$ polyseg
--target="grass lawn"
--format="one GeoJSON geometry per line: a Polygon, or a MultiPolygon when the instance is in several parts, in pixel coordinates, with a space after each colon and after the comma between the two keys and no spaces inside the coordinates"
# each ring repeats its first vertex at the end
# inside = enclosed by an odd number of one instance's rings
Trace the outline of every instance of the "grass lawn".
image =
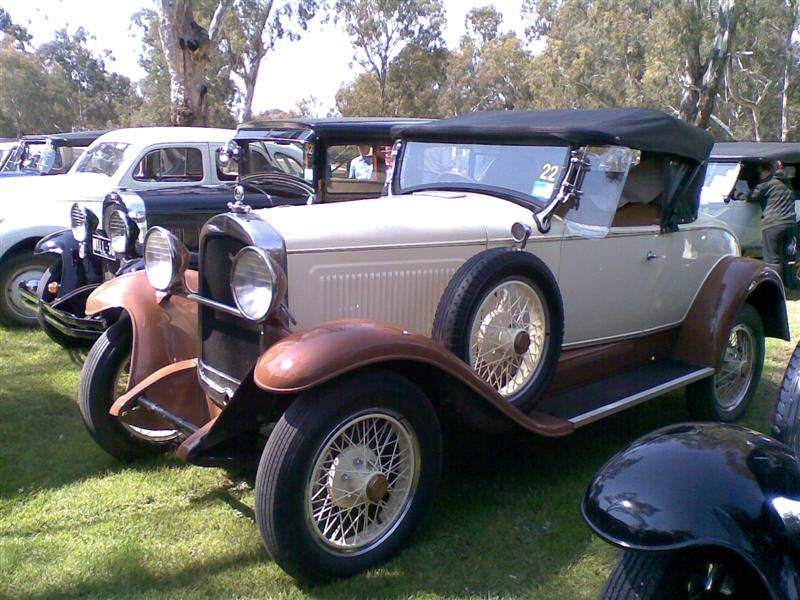
{"type": "MultiPolygon", "coordinates": [[[[85,431],[75,400],[80,369],[40,332],[0,330],[0,598],[534,598],[596,598],[613,562],[616,551],[591,535],[579,516],[578,503],[593,473],[614,453],[639,436],[658,427],[687,419],[682,393],[673,394],[582,429],[568,439],[552,441],[521,434],[502,436],[466,436],[448,440],[442,485],[431,514],[408,548],[383,567],[346,581],[313,588],[300,587],[266,558],[253,517],[254,494],[249,484],[221,470],[191,467],[170,456],[131,466],[120,465],[102,452],[85,431]]],[[[794,345],[769,339],[762,385],[743,424],[766,432],[776,391],[794,345]]],[[[789,302],[793,332],[800,333],[800,301],[789,302]]]]}

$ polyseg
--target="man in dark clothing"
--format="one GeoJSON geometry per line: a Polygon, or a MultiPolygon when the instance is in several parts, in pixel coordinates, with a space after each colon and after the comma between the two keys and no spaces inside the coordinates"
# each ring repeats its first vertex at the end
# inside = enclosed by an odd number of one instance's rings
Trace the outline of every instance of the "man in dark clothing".
{"type": "Polygon", "coordinates": [[[782,171],[773,172],[771,164],[760,164],[757,168],[760,178],[759,183],[747,193],[736,193],[736,199],[759,203],[762,207],[762,241],[764,261],[770,264],[783,277],[785,285],[789,286],[793,283],[791,278],[787,277],[788,271],[787,248],[795,237],[796,217],[794,206],[794,194],[788,181],[782,171]]]}

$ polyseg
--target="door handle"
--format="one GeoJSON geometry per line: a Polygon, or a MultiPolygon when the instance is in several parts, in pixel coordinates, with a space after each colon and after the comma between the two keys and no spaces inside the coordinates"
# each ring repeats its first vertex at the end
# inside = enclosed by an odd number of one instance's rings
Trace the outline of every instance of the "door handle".
{"type": "Polygon", "coordinates": [[[656,259],[663,258],[663,257],[656,254],[651,250],[648,250],[646,254],[646,260],[648,261],[656,259]]]}

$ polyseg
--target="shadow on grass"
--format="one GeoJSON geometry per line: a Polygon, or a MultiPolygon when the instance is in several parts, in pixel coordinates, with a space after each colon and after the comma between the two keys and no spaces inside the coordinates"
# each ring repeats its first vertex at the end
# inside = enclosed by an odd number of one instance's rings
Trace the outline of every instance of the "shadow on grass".
{"type": "Polygon", "coordinates": [[[172,593],[183,588],[190,591],[189,597],[201,597],[191,593],[199,581],[225,572],[232,568],[237,568],[265,561],[265,552],[256,550],[240,553],[234,556],[221,559],[210,559],[201,561],[181,570],[168,570],[163,573],[154,573],[144,566],[145,558],[134,546],[121,551],[112,552],[104,558],[102,568],[98,568],[96,572],[106,574],[73,586],[47,589],[37,594],[26,596],[30,600],[59,598],[66,599],[91,597],[102,598],[141,597],[144,593],[163,592],[165,597],[170,597],[172,593]]]}

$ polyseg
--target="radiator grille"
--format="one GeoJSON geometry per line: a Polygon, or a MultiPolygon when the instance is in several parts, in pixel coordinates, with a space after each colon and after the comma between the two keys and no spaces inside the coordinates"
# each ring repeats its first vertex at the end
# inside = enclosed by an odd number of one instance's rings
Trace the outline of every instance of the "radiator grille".
{"type": "MultiPolygon", "coordinates": [[[[259,325],[238,317],[201,305],[200,314],[201,359],[204,364],[239,381],[243,379],[258,357],[260,352],[261,329],[259,325]]],[[[204,297],[229,306],[235,306],[230,287],[230,270],[233,259],[238,251],[245,247],[245,242],[226,235],[214,235],[206,238],[201,251],[200,286],[200,294],[204,297]]]]}

